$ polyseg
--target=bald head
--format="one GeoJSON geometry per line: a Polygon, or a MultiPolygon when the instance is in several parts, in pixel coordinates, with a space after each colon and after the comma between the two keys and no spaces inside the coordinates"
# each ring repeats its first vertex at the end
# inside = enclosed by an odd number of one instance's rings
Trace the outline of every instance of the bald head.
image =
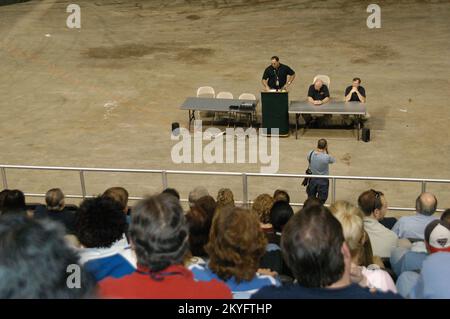
{"type": "Polygon", "coordinates": [[[319,90],[322,86],[323,85],[323,81],[319,79],[317,79],[314,83],[315,89],[319,90]]]}
{"type": "Polygon", "coordinates": [[[423,193],[417,198],[416,203],[416,211],[421,214],[424,215],[430,216],[435,213],[437,206],[437,200],[435,196],[433,194],[429,193],[423,193]]]}

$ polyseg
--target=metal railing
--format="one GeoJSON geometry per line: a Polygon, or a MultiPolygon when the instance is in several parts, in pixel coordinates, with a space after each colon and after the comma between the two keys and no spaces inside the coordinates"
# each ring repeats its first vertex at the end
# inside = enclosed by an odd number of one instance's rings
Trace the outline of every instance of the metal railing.
{"type": "MultiPolygon", "coordinates": [[[[450,179],[407,178],[354,176],[318,175],[292,174],[276,174],[227,172],[209,171],[166,170],[140,169],[93,168],[71,167],[36,166],[14,165],[0,165],[0,169],[2,177],[3,188],[8,188],[7,171],[12,169],[19,170],[35,170],[58,171],[74,171],[79,173],[81,194],[66,194],[66,198],[83,198],[92,197],[92,195],[88,195],[86,189],[85,173],[90,172],[132,173],[157,174],[161,174],[162,189],[168,188],[168,175],[197,175],[234,176],[242,179],[242,201],[236,201],[237,204],[248,205],[252,203],[248,198],[248,191],[249,187],[248,178],[253,177],[290,178],[299,180],[306,177],[319,178],[327,178],[330,180],[331,196],[331,204],[336,201],[337,180],[370,181],[406,182],[419,184],[421,193],[427,191],[427,185],[433,183],[450,184],[450,179]]],[[[389,207],[389,210],[404,211],[414,211],[416,207],[389,207]]],[[[45,197],[44,193],[25,193],[26,196],[35,197],[45,197]]],[[[142,198],[130,196],[129,200],[138,200],[142,198]]],[[[292,206],[301,206],[303,203],[291,203],[292,206]]],[[[188,199],[180,199],[185,203],[188,199]]]]}

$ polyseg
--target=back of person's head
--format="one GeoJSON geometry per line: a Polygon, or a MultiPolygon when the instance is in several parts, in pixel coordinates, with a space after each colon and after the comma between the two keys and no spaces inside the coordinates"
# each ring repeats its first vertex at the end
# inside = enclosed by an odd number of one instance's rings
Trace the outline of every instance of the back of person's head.
{"type": "Polygon", "coordinates": [[[213,197],[209,195],[202,197],[195,202],[194,206],[196,206],[200,208],[205,211],[211,222],[215,213],[217,206],[217,204],[213,197]]]}
{"type": "Polygon", "coordinates": [[[293,215],[294,213],[292,208],[287,201],[278,201],[273,204],[273,205],[270,211],[270,223],[272,224],[274,231],[279,232],[281,232],[289,220],[293,215]]]}
{"type": "Polygon", "coordinates": [[[293,216],[283,230],[281,242],[283,256],[288,266],[301,286],[314,288],[327,287],[338,281],[343,277],[346,267],[344,256],[342,251],[345,239],[343,233],[342,228],[339,222],[325,206],[313,206],[293,216]]]}
{"type": "Polygon", "coordinates": [[[49,210],[57,210],[59,211],[64,209],[65,205],[63,192],[58,188],[53,188],[49,190],[48,190],[46,194],[45,199],[48,211],[49,210]]]}
{"type": "Polygon", "coordinates": [[[98,196],[98,197],[86,199],[81,203],[76,215],[76,222],[77,236],[81,244],[87,248],[107,248],[117,241],[123,238],[124,233],[126,229],[126,217],[120,204],[116,201],[103,196],[98,196]]]}
{"type": "Polygon", "coordinates": [[[194,205],[196,201],[202,197],[206,196],[210,195],[209,194],[206,188],[202,186],[197,186],[190,192],[188,197],[189,205],[192,206],[194,205]]]}
{"type": "Polygon", "coordinates": [[[223,280],[227,280],[233,277],[237,282],[246,281],[253,279],[259,266],[260,259],[264,255],[267,242],[267,240],[260,226],[258,218],[256,214],[245,209],[234,207],[226,206],[219,211],[214,217],[210,233],[210,237],[206,249],[210,259],[209,264],[210,269],[223,280]]]}
{"type": "Polygon", "coordinates": [[[349,247],[352,257],[360,265],[362,261],[364,246],[364,239],[365,241],[364,230],[363,215],[359,208],[346,201],[337,201],[330,206],[330,210],[340,223],[342,227],[344,236],[346,242],[349,247]]]}
{"type": "Polygon", "coordinates": [[[206,257],[205,246],[207,244],[212,221],[211,216],[205,210],[195,204],[186,214],[186,219],[189,229],[189,245],[190,251],[193,256],[202,257],[206,257]]]}
{"type": "Polygon", "coordinates": [[[438,220],[434,220],[427,225],[425,229],[424,234],[425,243],[429,253],[446,252],[450,252],[450,224],[445,221],[437,219],[438,220]]]}
{"type": "Polygon", "coordinates": [[[137,257],[138,265],[147,268],[152,272],[158,272],[165,269],[171,265],[175,265],[182,264],[184,259],[188,252],[189,247],[188,238],[188,228],[183,210],[178,199],[170,194],[161,194],[149,197],[140,201],[133,207],[129,234],[137,257]]]}
{"type": "Polygon", "coordinates": [[[440,218],[440,220],[444,221],[450,224],[450,209],[446,209],[442,214],[440,218]]]}
{"type": "Polygon", "coordinates": [[[4,195],[2,212],[3,214],[20,212],[18,213],[25,213],[26,211],[25,197],[23,192],[19,190],[15,189],[16,190],[7,190],[6,194],[4,195]]]}
{"type": "Polygon", "coordinates": [[[323,150],[327,148],[327,140],[325,139],[319,139],[318,141],[317,148],[323,150]]]}
{"type": "Polygon", "coordinates": [[[313,197],[308,197],[305,201],[303,205],[302,209],[307,209],[313,206],[323,206],[323,205],[319,198],[312,196],[313,197]]]}
{"type": "Polygon", "coordinates": [[[162,191],[163,194],[169,194],[175,197],[179,200],[180,200],[180,195],[178,191],[176,189],[172,188],[167,188],[162,191]]]}
{"type": "Polygon", "coordinates": [[[33,299],[57,299],[90,298],[94,297],[95,284],[93,280],[78,263],[79,256],[73,248],[68,247],[64,239],[64,231],[61,226],[49,220],[37,220],[18,215],[3,216],[0,221],[0,298],[14,299],[18,298],[33,299]],[[70,279],[71,273],[80,275],[79,278],[70,279]],[[76,287],[69,287],[71,283],[76,287]]]}
{"type": "Polygon", "coordinates": [[[260,222],[266,224],[270,223],[270,210],[274,202],[273,197],[268,194],[261,194],[257,196],[252,205],[252,211],[256,213],[259,218],[260,222]]]}
{"type": "Polygon", "coordinates": [[[120,204],[122,210],[126,212],[128,209],[128,202],[129,194],[127,190],[125,188],[121,187],[111,187],[104,192],[102,196],[109,198],[115,201],[120,204]]]}
{"type": "Polygon", "coordinates": [[[383,205],[382,198],[384,195],[382,192],[371,189],[371,190],[366,191],[361,194],[358,199],[358,204],[360,208],[365,216],[370,216],[374,211],[378,209],[378,210],[382,209],[383,205]]]}
{"type": "Polygon", "coordinates": [[[287,191],[279,189],[275,190],[275,191],[273,195],[273,198],[275,202],[280,201],[284,201],[288,203],[290,203],[290,197],[287,191]]]}
{"type": "Polygon", "coordinates": [[[234,196],[232,191],[228,188],[220,188],[217,195],[217,206],[220,207],[231,205],[233,208],[235,205],[234,196]]]}
{"type": "Polygon", "coordinates": [[[417,197],[416,202],[416,209],[417,213],[419,213],[423,215],[430,216],[434,214],[437,208],[437,200],[435,196],[433,194],[429,193],[422,193],[417,197]]]}
{"type": "Polygon", "coordinates": [[[3,209],[4,200],[6,196],[9,191],[8,189],[5,189],[0,192],[0,215],[3,209]]]}

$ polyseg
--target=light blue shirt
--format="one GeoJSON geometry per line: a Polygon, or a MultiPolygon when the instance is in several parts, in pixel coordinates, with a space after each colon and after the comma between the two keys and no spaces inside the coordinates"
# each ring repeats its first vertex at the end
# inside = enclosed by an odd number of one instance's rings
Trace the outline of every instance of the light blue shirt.
{"type": "MultiPolygon", "coordinates": [[[[329,164],[335,163],[335,158],[325,153],[320,152],[312,151],[313,153],[311,157],[311,162],[309,166],[310,169],[313,175],[329,175],[329,164]]],[[[307,156],[308,160],[311,152],[309,152],[307,156]]]]}
{"type": "Polygon", "coordinates": [[[413,216],[407,216],[401,217],[393,227],[392,231],[396,233],[399,238],[409,238],[420,239],[424,240],[424,232],[426,227],[429,223],[438,218],[434,215],[428,216],[419,213],[415,213],[417,214],[413,216]]]}

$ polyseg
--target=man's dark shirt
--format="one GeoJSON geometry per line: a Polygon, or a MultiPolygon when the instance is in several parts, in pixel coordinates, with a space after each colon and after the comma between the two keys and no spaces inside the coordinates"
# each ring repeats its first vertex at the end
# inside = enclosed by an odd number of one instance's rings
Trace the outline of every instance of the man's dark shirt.
{"type": "Polygon", "coordinates": [[[400,295],[389,292],[384,293],[378,291],[373,293],[367,288],[363,288],[356,284],[352,284],[343,288],[306,288],[296,284],[288,284],[280,287],[270,286],[263,287],[250,298],[255,299],[403,299],[400,295]]]}
{"type": "Polygon", "coordinates": [[[75,225],[76,221],[75,212],[65,208],[61,211],[52,210],[48,210],[45,206],[41,205],[36,208],[34,215],[35,218],[47,218],[62,224],[65,228],[67,234],[75,234],[76,228],[75,230],[75,225]]]}
{"type": "Polygon", "coordinates": [[[327,97],[330,97],[329,91],[327,86],[324,83],[319,90],[316,90],[314,86],[314,84],[311,84],[308,91],[308,97],[314,98],[312,99],[315,100],[323,100],[327,97]]]}
{"type": "MultiPolygon", "coordinates": [[[[350,101],[354,101],[361,102],[357,94],[358,93],[353,92],[351,97],[350,101]]],[[[358,90],[360,94],[364,97],[366,97],[365,89],[361,86],[358,86],[358,90]]],[[[345,91],[345,96],[347,96],[350,92],[352,90],[352,86],[348,86],[345,91]]]]}
{"type": "Polygon", "coordinates": [[[267,80],[268,78],[268,86],[272,89],[280,89],[284,87],[287,81],[287,76],[289,75],[291,76],[295,74],[295,71],[293,70],[288,66],[280,63],[279,69],[275,69],[272,65],[268,66],[265,70],[262,78],[263,80],[267,80]],[[277,87],[276,82],[278,77],[279,83],[277,87]]]}

